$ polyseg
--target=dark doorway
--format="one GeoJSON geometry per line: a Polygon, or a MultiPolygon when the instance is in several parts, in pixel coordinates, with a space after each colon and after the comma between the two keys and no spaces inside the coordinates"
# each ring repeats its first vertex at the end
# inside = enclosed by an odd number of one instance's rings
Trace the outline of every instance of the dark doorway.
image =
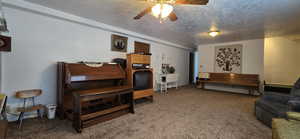
{"type": "Polygon", "coordinates": [[[190,52],[190,56],[188,57],[190,57],[189,68],[189,83],[192,84],[193,84],[194,80],[194,65],[195,61],[193,60],[195,60],[195,56],[194,52],[190,52]]]}

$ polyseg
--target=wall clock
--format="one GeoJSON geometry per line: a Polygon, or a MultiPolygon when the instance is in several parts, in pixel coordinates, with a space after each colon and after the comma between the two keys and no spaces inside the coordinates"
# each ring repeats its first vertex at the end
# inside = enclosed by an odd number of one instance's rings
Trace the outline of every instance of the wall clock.
{"type": "Polygon", "coordinates": [[[9,51],[7,52],[11,51],[11,37],[4,36],[0,35],[0,51],[9,51]]]}

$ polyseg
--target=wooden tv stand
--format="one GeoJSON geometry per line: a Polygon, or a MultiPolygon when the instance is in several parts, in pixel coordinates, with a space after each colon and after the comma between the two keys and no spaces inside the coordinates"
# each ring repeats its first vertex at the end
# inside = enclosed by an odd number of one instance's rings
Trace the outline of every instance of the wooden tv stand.
{"type": "Polygon", "coordinates": [[[144,71],[148,71],[152,73],[152,75],[149,80],[150,80],[150,88],[142,90],[135,90],[134,89],[133,94],[135,101],[136,99],[145,98],[150,98],[152,102],[153,100],[153,91],[154,93],[153,86],[153,69],[151,68],[139,69],[135,69],[131,66],[134,64],[151,64],[151,57],[150,55],[132,54],[127,54],[127,81],[128,85],[129,85],[133,88],[134,88],[133,81],[134,74],[135,72],[144,71]]]}

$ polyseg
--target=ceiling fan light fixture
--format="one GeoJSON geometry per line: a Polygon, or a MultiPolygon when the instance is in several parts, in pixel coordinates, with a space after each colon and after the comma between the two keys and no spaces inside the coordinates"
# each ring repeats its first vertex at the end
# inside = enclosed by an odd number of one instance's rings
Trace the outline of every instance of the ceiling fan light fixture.
{"type": "Polygon", "coordinates": [[[156,17],[157,18],[164,18],[168,17],[173,10],[173,6],[168,4],[156,4],[156,5],[152,7],[151,12],[152,10],[152,15],[156,17]]]}
{"type": "Polygon", "coordinates": [[[220,35],[220,31],[211,31],[207,33],[212,37],[215,37],[219,35],[220,35]]]}
{"type": "Polygon", "coordinates": [[[157,17],[158,18],[161,12],[161,5],[160,4],[156,4],[156,5],[152,7],[151,11],[153,16],[157,17]]]}

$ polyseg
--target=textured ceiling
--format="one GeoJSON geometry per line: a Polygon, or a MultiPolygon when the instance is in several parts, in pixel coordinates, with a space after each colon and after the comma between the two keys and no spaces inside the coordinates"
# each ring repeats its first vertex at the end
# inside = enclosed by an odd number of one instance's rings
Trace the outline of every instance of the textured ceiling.
{"type": "Polygon", "coordinates": [[[25,0],[27,1],[76,15],[98,21],[107,24],[119,27],[158,38],[189,47],[194,47],[201,44],[224,42],[240,40],[253,39],[267,37],[286,35],[293,35],[300,34],[300,0],[212,0],[205,6],[177,5],[174,10],[179,19],[175,22],[167,20],[159,24],[159,20],[150,15],[145,16],[139,20],[133,20],[134,16],[151,4],[145,2],[141,2],[137,0],[25,0]],[[214,38],[208,37],[207,32],[211,29],[215,29],[220,30],[222,34],[214,38]]]}

